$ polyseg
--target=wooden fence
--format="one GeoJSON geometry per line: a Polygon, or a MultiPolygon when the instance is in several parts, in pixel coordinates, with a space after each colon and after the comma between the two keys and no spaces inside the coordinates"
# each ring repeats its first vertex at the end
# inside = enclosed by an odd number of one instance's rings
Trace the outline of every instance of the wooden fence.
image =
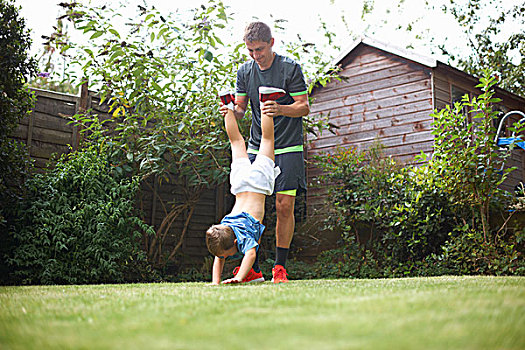
{"type": "MultiPolygon", "coordinates": [[[[16,139],[21,140],[27,144],[31,158],[34,159],[36,171],[40,172],[49,165],[53,155],[57,155],[70,152],[78,148],[81,136],[77,127],[70,123],[68,116],[72,116],[82,109],[89,109],[100,115],[107,114],[110,108],[100,104],[100,100],[93,92],[89,92],[85,85],[80,96],[71,95],[35,89],[36,103],[30,116],[21,120],[17,128],[12,136],[16,139]]],[[[228,195],[224,185],[204,192],[197,204],[189,224],[187,233],[177,256],[178,267],[199,267],[207,261],[205,259],[209,254],[205,244],[204,232],[210,225],[219,221],[231,204],[228,200],[228,195]]],[[[145,222],[157,228],[160,224],[170,206],[180,204],[176,201],[181,199],[182,188],[176,184],[176,180],[159,182],[151,179],[141,184],[141,193],[137,201],[137,206],[143,214],[145,222]]],[[[185,222],[186,217],[183,213],[173,224],[166,237],[163,250],[167,255],[178,242],[181,229],[185,222]]]]}

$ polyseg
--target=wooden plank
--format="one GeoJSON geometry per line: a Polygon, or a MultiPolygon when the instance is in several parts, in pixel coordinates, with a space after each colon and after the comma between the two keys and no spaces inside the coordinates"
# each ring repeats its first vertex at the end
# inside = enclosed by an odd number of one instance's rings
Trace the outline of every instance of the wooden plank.
{"type": "Polygon", "coordinates": [[[378,100],[369,100],[355,101],[350,99],[344,100],[341,99],[336,102],[332,101],[322,103],[312,106],[311,113],[316,114],[321,113],[325,116],[329,112],[331,117],[334,110],[340,110],[344,107],[343,114],[347,115],[365,111],[366,112],[396,106],[402,106],[406,104],[421,101],[427,101],[427,107],[424,109],[432,109],[432,96],[430,90],[420,90],[420,91],[382,98],[378,100]]]}
{"type": "Polygon", "coordinates": [[[64,153],[68,153],[71,151],[67,145],[63,145],[52,143],[43,142],[36,140],[33,143],[32,154],[31,152],[31,157],[34,158],[50,159],[53,154],[60,155],[64,153]]]}
{"type": "MultiPolygon", "coordinates": [[[[310,154],[315,155],[321,152],[325,152],[330,148],[338,146],[343,146],[348,147],[352,146],[360,150],[365,150],[375,142],[375,138],[360,139],[360,135],[345,135],[347,136],[330,138],[313,141],[310,154]]],[[[430,131],[423,131],[415,133],[382,137],[378,140],[386,147],[391,147],[402,144],[411,144],[424,142],[432,140],[433,142],[433,136],[430,131]]]]}
{"type": "Polygon", "coordinates": [[[444,77],[438,74],[434,74],[434,85],[435,89],[438,89],[445,92],[449,92],[450,90],[450,84],[446,79],[446,77],[444,77]]]}
{"type": "Polygon", "coordinates": [[[350,83],[352,82],[347,80],[347,85],[343,85],[339,89],[333,90],[322,89],[313,96],[314,101],[311,106],[313,106],[318,103],[358,94],[378,89],[383,89],[395,87],[416,82],[429,81],[428,77],[420,72],[412,72],[399,75],[386,79],[376,80],[355,85],[350,83]]]}
{"type": "Polygon", "coordinates": [[[338,129],[336,135],[331,134],[327,137],[339,137],[354,134],[362,134],[370,132],[379,133],[380,136],[387,134],[390,135],[400,134],[408,132],[418,132],[432,129],[431,124],[433,120],[427,116],[423,118],[420,114],[416,114],[400,117],[401,118],[382,119],[365,123],[353,124],[345,125],[338,129]]]}
{"type": "MultiPolygon", "coordinates": [[[[366,121],[389,118],[396,118],[411,114],[420,114],[429,116],[432,112],[428,100],[424,100],[391,107],[378,110],[352,114],[349,108],[345,107],[334,110],[327,114],[329,117],[331,123],[337,126],[346,125],[354,123],[360,123],[366,121]]],[[[306,136],[309,141],[316,137],[310,134],[306,136]]],[[[326,130],[325,133],[330,134],[326,130]]]]}
{"type": "Polygon", "coordinates": [[[34,111],[57,116],[59,115],[59,113],[66,115],[75,115],[75,103],[71,102],[61,101],[56,99],[46,98],[39,98],[35,106],[34,111]]]}
{"type": "Polygon", "coordinates": [[[362,64],[351,64],[345,67],[339,74],[342,77],[346,77],[350,78],[372,73],[395,67],[403,64],[404,63],[394,61],[388,58],[379,56],[377,60],[368,63],[362,64]]]}
{"type": "Polygon", "coordinates": [[[435,97],[437,102],[438,101],[445,104],[450,104],[451,102],[450,95],[448,92],[444,92],[440,90],[436,90],[435,93],[435,97]]]}
{"type": "Polygon", "coordinates": [[[37,140],[43,142],[58,144],[66,145],[71,144],[72,134],[69,132],[65,132],[47,129],[35,128],[32,135],[32,139],[37,140]]]}
{"type": "Polygon", "coordinates": [[[29,89],[33,91],[34,91],[37,98],[37,99],[48,98],[46,99],[51,99],[59,101],[63,101],[67,102],[74,103],[78,100],[78,96],[52,91],[44,90],[33,88],[29,89]]]}
{"type": "Polygon", "coordinates": [[[37,128],[48,129],[70,133],[72,133],[74,128],[73,124],[69,124],[70,120],[59,116],[49,115],[36,111],[31,114],[34,116],[34,126],[37,128]]]}
{"type": "MultiPolygon", "coordinates": [[[[379,81],[384,79],[388,79],[402,75],[406,74],[410,74],[415,72],[413,68],[408,65],[401,64],[379,71],[370,73],[365,75],[357,76],[341,81],[334,81],[333,83],[327,84],[327,86],[323,87],[322,91],[327,93],[337,89],[343,86],[350,86],[363,84],[369,82],[375,81],[379,81]]],[[[430,71],[418,71],[422,76],[426,76],[429,80],[430,76],[430,71]]]]}

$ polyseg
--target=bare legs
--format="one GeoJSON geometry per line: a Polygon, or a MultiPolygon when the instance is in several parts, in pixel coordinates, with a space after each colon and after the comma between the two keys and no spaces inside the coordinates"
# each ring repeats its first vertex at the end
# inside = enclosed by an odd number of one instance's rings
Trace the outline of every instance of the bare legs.
{"type": "Polygon", "coordinates": [[[294,207],[295,203],[295,196],[276,193],[276,211],[277,215],[276,232],[276,246],[282,248],[289,248],[292,240],[295,227],[294,207]]]}
{"type": "Polygon", "coordinates": [[[274,150],[274,123],[273,118],[268,116],[265,114],[261,114],[261,122],[262,136],[259,149],[259,153],[275,161],[274,150]]]}
{"type": "Polygon", "coordinates": [[[238,127],[237,121],[232,110],[228,109],[228,111],[225,117],[225,126],[227,134],[231,144],[232,160],[240,158],[248,158],[248,156],[244,139],[241,134],[238,127]]]}

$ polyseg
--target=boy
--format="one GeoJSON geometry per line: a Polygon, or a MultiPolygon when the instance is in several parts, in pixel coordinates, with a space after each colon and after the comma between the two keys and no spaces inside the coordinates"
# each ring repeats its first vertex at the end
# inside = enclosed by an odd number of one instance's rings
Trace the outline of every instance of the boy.
{"type": "MultiPolygon", "coordinates": [[[[272,117],[262,114],[261,119],[262,138],[258,156],[252,165],[249,159],[244,139],[240,133],[233,111],[233,97],[228,93],[221,96],[221,101],[229,107],[225,117],[225,126],[231,144],[232,158],[230,180],[232,193],[236,198],[235,204],[230,214],[224,217],[220,224],[211,226],[206,233],[206,241],[209,251],[215,255],[212,274],[212,284],[220,284],[225,258],[239,253],[244,255],[240,267],[234,271],[234,277],[222,282],[223,284],[245,282],[260,282],[264,281],[262,273],[253,269],[261,236],[265,228],[262,222],[264,216],[265,196],[273,194],[275,179],[280,174],[280,169],[274,164],[274,125],[272,117]]],[[[261,101],[276,99],[284,95],[284,90],[265,87],[261,87],[260,92],[261,101]]]]}

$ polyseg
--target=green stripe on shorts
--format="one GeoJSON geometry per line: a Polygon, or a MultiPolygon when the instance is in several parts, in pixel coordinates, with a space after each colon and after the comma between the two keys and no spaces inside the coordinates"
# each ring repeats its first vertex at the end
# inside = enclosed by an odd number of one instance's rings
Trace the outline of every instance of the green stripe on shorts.
{"type": "Polygon", "coordinates": [[[297,189],[293,189],[295,190],[288,190],[276,192],[279,194],[287,195],[296,197],[297,189]]]}
{"type": "MultiPolygon", "coordinates": [[[[280,149],[275,149],[274,154],[277,155],[287,153],[298,152],[302,152],[303,150],[303,145],[296,145],[298,146],[293,146],[287,147],[280,149]]],[[[257,154],[260,152],[259,151],[254,149],[248,148],[247,153],[253,154],[257,154]]]]}
{"type": "Polygon", "coordinates": [[[304,95],[308,93],[307,91],[301,91],[303,92],[290,93],[290,96],[293,96],[291,97],[295,96],[304,95]]]}

